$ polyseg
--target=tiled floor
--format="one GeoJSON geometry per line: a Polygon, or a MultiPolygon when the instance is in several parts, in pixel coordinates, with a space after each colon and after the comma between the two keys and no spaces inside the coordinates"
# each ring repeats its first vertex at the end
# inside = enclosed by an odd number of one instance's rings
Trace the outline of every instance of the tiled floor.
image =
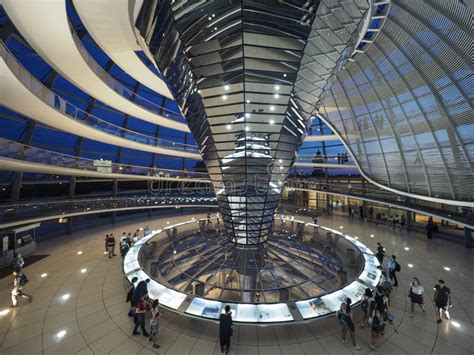
{"type": "MultiPolygon", "coordinates": [[[[24,269],[30,279],[24,291],[34,296],[33,302],[21,299],[19,308],[9,309],[11,278],[0,280],[0,354],[135,354],[157,353],[164,354],[207,354],[220,353],[217,343],[217,324],[179,316],[167,311],[161,323],[159,339],[161,347],[157,352],[143,336],[131,337],[133,323],[127,315],[128,308],[125,302],[125,286],[121,272],[119,256],[110,260],[103,254],[104,234],[113,231],[117,237],[124,231],[132,231],[146,223],[155,229],[164,225],[168,220],[172,223],[187,217],[180,217],[113,225],[50,240],[39,245],[38,253],[52,255],[24,269]]],[[[393,292],[392,309],[396,318],[393,327],[388,327],[384,337],[379,341],[378,352],[382,354],[474,354],[474,264],[473,251],[446,241],[425,239],[422,235],[393,231],[389,228],[338,217],[320,218],[320,223],[334,227],[344,226],[344,231],[359,238],[371,248],[380,240],[390,253],[397,254],[403,270],[399,273],[400,287],[393,292]],[[438,326],[435,322],[434,305],[427,299],[427,313],[423,315],[417,311],[414,318],[409,318],[408,285],[413,275],[418,276],[429,293],[438,278],[443,278],[454,294],[454,306],[451,311],[452,319],[438,326]]],[[[333,317],[299,325],[283,325],[270,327],[234,326],[231,354],[350,354],[352,348],[349,343],[341,344],[339,327],[333,317]]],[[[369,332],[358,328],[355,335],[364,355],[371,352],[368,346],[369,332]]]]}

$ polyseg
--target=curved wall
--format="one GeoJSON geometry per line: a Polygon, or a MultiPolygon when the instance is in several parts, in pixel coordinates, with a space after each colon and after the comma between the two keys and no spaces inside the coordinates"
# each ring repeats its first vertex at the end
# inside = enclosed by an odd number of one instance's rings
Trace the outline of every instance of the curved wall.
{"type": "Polygon", "coordinates": [[[393,0],[387,20],[379,36],[364,52],[357,55],[338,76],[319,107],[320,114],[331,123],[348,145],[363,171],[369,178],[376,182],[396,190],[418,195],[457,201],[472,200],[474,193],[473,159],[474,155],[474,122],[472,107],[474,92],[473,70],[469,60],[472,43],[470,32],[470,19],[473,13],[460,2],[432,1],[414,2],[393,0]]]}

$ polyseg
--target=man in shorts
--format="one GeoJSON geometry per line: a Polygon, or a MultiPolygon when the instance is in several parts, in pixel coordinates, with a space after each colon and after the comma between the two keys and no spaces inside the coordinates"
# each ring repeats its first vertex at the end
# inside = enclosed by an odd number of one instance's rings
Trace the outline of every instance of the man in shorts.
{"type": "Polygon", "coordinates": [[[452,305],[451,294],[449,288],[445,286],[445,282],[443,280],[439,280],[437,285],[435,285],[434,301],[436,306],[437,312],[437,323],[442,323],[442,312],[444,312],[446,319],[450,320],[449,309],[452,305]]]}

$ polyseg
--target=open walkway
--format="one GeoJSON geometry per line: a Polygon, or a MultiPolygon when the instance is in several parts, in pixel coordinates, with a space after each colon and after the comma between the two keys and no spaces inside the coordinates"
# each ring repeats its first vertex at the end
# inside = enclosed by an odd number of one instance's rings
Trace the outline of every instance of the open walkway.
{"type": "MultiPolygon", "coordinates": [[[[178,316],[166,311],[161,323],[159,339],[160,349],[152,349],[148,339],[141,336],[132,337],[132,320],[126,315],[125,290],[119,255],[111,260],[103,254],[105,233],[112,232],[118,237],[123,231],[131,231],[148,224],[153,230],[189,217],[181,216],[137,220],[88,230],[40,243],[37,253],[49,256],[24,269],[30,280],[24,291],[35,296],[32,304],[21,298],[19,308],[9,309],[11,277],[0,280],[0,353],[5,354],[150,354],[218,354],[217,336],[218,328],[214,323],[178,316]]],[[[339,217],[320,217],[320,223],[332,227],[343,226],[343,231],[358,238],[373,249],[379,240],[386,248],[388,254],[397,254],[402,268],[399,278],[400,286],[392,292],[392,309],[395,316],[394,327],[388,326],[378,348],[379,354],[472,354],[474,350],[474,304],[473,251],[443,240],[428,240],[421,234],[393,231],[383,227],[339,217]],[[436,325],[434,306],[426,296],[426,315],[417,311],[414,318],[409,318],[408,284],[413,276],[418,276],[430,296],[437,280],[442,277],[453,292],[452,320],[436,325]]],[[[251,326],[235,326],[231,354],[350,354],[352,350],[350,343],[342,344],[340,340],[340,330],[334,316],[306,324],[261,327],[251,326]]],[[[368,330],[356,329],[356,335],[363,354],[376,354],[368,348],[368,330]]],[[[357,308],[357,320],[361,316],[357,308]]]]}

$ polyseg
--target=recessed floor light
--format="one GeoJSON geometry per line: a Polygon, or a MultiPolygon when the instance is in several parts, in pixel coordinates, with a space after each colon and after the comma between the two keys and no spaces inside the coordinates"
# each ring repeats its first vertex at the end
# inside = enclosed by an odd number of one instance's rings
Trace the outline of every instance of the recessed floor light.
{"type": "Polygon", "coordinates": [[[84,267],[82,270],[81,268],[81,273],[86,273],[87,271],[86,267],[85,269],[84,267]]]}
{"type": "Polygon", "coordinates": [[[451,321],[451,323],[454,327],[459,328],[461,328],[461,324],[455,321],[451,321]]]}
{"type": "Polygon", "coordinates": [[[62,297],[63,300],[68,300],[70,298],[70,294],[64,294],[62,297]]]}
{"type": "Polygon", "coordinates": [[[0,312],[0,316],[4,316],[8,314],[10,311],[9,309],[5,309],[1,311],[0,312]]]}
{"type": "Polygon", "coordinates": [[[449,271],[451,270],[450,267],[446,267],[445,265],[444,270],[449,271]]]}
{"type": "Polygon", "coordinates": [[[60,331],[55,335],[59,338],[63,338],[66,334],[67,333],[66,330],[62,330],[60,331]]]}
{"type": "Polygon", "coordinates": [[[407,251],[409,251],[411,249],[408,247],[403,248],[407,251]]]}
{"type": "Polygon", "coordinates": [[[410,268],[413,268],[413,264],[408,264],[409,269],[410,268]]]}
{"type": "Polygon", "coordinates": [[[170,222],[168,221],[165,223],[170,224],[170,222]]]}
{"type": "Polygon", "coordinates": [[[338,227],[341,229],[343,229],[343,226],[338,227]]]}
{"type": "Polygon", "coordinates": [[[353,238],[357,240],[360,238],[356,236],[356,237],[353,238]]]}
{"type": "Polygon", "coordinates": [[[47,273],[43,273],[42,275],[41,273],[41,278],[43,278],[47,277],[48,274],[47,273]]]}
{"type": "Polygon", "coordinates": [[[369,237],[374,238],[374,235],[372,234],[369,235],[371,236],[369,237]]]}
{"type": "Polygon", "coordinates": [[[78,251],[77,253],[78,255],[82,255],[84,253],[82,251],[78,251]]]}

